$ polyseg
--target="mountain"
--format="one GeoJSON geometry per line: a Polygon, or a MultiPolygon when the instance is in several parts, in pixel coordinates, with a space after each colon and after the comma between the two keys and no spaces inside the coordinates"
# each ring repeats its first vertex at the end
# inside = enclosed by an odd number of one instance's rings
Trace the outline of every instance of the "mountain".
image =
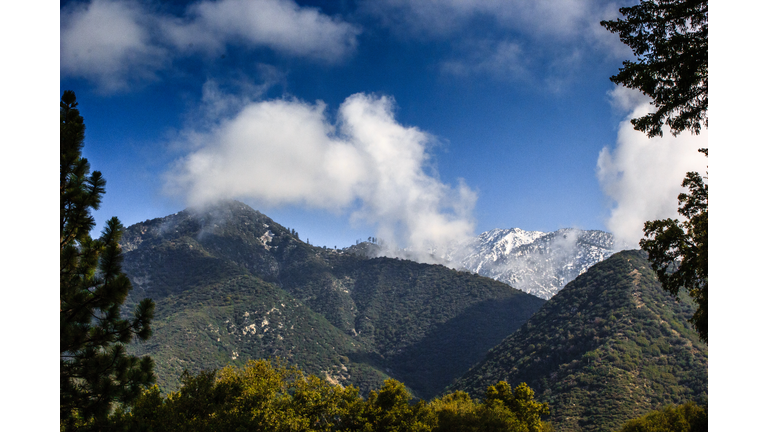
{"type": "Polygon", "coordinates": [[[469,243],[456,248],[449,253],[452,266],[465,269],[503,282],[544,299],[549,299],[563,287],[596,263],[604,260],[614,253],[612,234],[596,230],[587,231],[571,228],[567,228],[548,233],[537,231],[525,231],[518,228],[496,229],[483,233],[469,243]]]}
{"type": "Polygon", "coordinates": [[[542,400],[550,404],[554,429],[562,431],[605,431],[618,429],[625,421],[672,403],[682,403],[689,400],[707,403],[707,345],[700,341],[688,321],[695,309],[692,301],[683,295],[679,303],[662,289],[644,254],[639,251],[624,251],[596,264],[557,293],[522,327],[489,352],[486,358],[451,386],[449,390],[465,390],[475,397],[481,396],[489,385],[504,380],[512,384],[526,382],[542,400]]]}
{"type": "Polygon", "coordinates": [[[429,399],[483,358],[487,351],[517,329],[544,304],[543,300],[491,279],[441,266],[388,258],[369,259],[351,251],[314,247],[298,239],[295,233],[242,203],[227,201],[203,211],[187,210],[162,218],[142,222],[127,228],[120,243],[124,252],[123,269],[134,286],[125,306],[129,308],[145,296],[157,302],[151,342],[132,347],[137,354],[150,354],[155,360],[160,384],[165,391],[176,389],[181,371],[217,368],[231,363],[239,365],[249,359],[278,357],[307,371],[344,385],[353,384],[365,392],[381,385],[384,378],[393,377],[405,383],[417,396],[429,399]]]}

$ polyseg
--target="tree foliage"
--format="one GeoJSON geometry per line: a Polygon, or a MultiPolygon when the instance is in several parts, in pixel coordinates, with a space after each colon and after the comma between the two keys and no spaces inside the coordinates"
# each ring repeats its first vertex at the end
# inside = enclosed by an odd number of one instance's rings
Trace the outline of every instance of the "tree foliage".
{"type": "Polygon", "coordinates": [[[180,390],[163,397],[157,386],[147,390],[135,401],[130,410],[121,410],[112,417],[111,427],[116,430],[189,431],[253,430],[266,431],[301,431],[422,432],[455,431],[543,432],[551,430],[538,416],[545,413],[546,405],[534,402],[532,392],[523,383],[513,392],[503,392],[510,387],[505,383],[498,383],[503,397],[483,402],[474,401],[465,392],[455,392],[428,403],[421,401],[414,402],[413,397],[403,384],[394,380],[387,380],[382,387],[371,392],[366,400],[359,396],[358,389],[352,386],[344,388],[312,375],[305,375],[300,370],[265,360],[251,360],[242,369],[229,366],[217,371],[203,371],[196,375],[184,373],[180,390]]]}
{"type": "Polygon", "coordinates": [[[487,389],[485,403],[488,406],[494,406],[494,404],[500,404],[509,409],[522,424],[526,432],[539,432],[543,430],[542,416],[546,416],[550,414],[548,404],[536,402],[534,398],[534,391],[524,383],[519,384],[513,391],[510,385],[506,381],[501,381],[495,385],[491,386],[487,389]]]}
{"type": "Polygon", "coordinates": [[[680,288],[685,288],[699,307],[690,320],[704,342],[708,339],[708,246],[708,186],[697,172],[689,172],[681,185],[689,189],[689,193],[682,193],[678,196],[679,206],[678,212],[686,218],[682,222],[676,219],[668,219],[645,222],[644,230],[646,238],[640,241],[641,248],[649,253],[649,260],[663,287],[677,298],[680,288]]]}
{"type": "Polygon", "coordinates": [[[706,432],[708,428],[707,413],[706,409],[692,402],[678,406],[668,406],[661,410],[657,411],[653,411],[639,418],[631,420],[624,424],[618,432],[706,432]]]}
{"type": "Polygon", "coordinates": [[[636,130],[646,133],[649,137],[662,136],[662,125],[667,124],[674,136],[687,129],[698,135],[702,125],[708,127],[708,0],[643,0],[637,5],[619,9],[624,18],[613,21],[602,21],[601,25],[613,33],[618,33],[622,41],[632,49],[638,61],[625,61],[618,74],[611,77],[611,81],[638,90],[652,98],[657,111],[631,121],[636,130]]]}
{"type": "Polygon", "coordinates": [[[64,91],[60,105],[60,388],[60,419],[63,431],[97,425],[106,420],[115,402],[127,403],[138,397],[144,387],[154,381],[152,360],[147,357],[139,358],[126,354],[125,345],[135,338],[145,341],[151,334],[150,324],[154,306],[148,298],[138,304],[133,319],[122,319],[120,309],[131,287],[128,277],[121,272],[121,251],[118,244],[122,231],[122,226],[116,217],[109,220],[99,239],[92,239],[89,234],[95,223],[91,211],[99,208],[106,183],[99,171],[91,173],[88,161],[81,156],[85,127],[79,112],[74,91],[64,91]]]}

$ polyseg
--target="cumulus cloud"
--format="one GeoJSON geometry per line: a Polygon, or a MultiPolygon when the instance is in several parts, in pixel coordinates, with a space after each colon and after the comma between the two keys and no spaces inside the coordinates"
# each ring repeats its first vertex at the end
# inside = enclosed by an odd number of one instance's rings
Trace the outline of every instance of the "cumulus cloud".
{"type": "Polygon", "coordinates": [[[156,72],[166,66],[167,50],[153,42],[149,24],[153,21],[152,17],[136,3],[125,1],[111,1],[95,0],[88,4],[74,4],[61,11],[60,67],[62,75],[78,76],[94,81],[103,90],[109,92],[124,90],[133,82],[152,80],[156,78],[156,72]]]}
{"type": "Polygon", "coordinates": [[[616,145],[612,150],[606,147],[601,150],[597,163],[597,177],[604,192],[614,204],[605,226],[615,235],[617,247],[637,248],[639,240],[643,237],[643,225],[645,221],[668,218],[679,218],[677,195],[685,190],[680,185],[687,172],[696,171],[705,174],[708,160],[696,150],[708,146],[708,133],[705,128],[699,136],[684,132],[674,138],[666,128],[663,138],[655,137],[650,139],[644,134],[633,129],[629,119],[644,115],[651,111],[650,99],[634,91],[619,86],[610,94],[614,108],[632,111],[620,125],[616,145]]]}
{"type": "Polygon", "coordinates": [[[301,7],[289,0],[222,0],[217,2],[207,1],[192,4],[187,11],[184,18],[170,20],[163,30],[178,49],[186,49],[216,51],[221,50],[228,43],[236,41],[244,41],[250,44],[269,47],[279,51],[297,56],[333,61],[342,58],[356,47],[356,37],[360,31],[353,25],[330,17],[321,13],[316,9],[301,7]]]}
{"type": "Polygon", "coordinates": [[[93,0],[88,3],[72,3],[61,10],[61,73],[68,76],[81,77],[94,81],[105,93],[125,90],[130,84],[150,81],[157,78],[158,72],[170,66],[174,57],[199,53],[217,53],[231,45],[250,47],[266,47],[286,55],[326,62],[339,61],[354,50],[359,29],[351,24],[323,14],[317,9],[299,6],[291,0],[240,0],[204,1],[192,3],[180,17],[160,13],[135,0],[93,0]]]}
{"type": "Polygon", "coordinates": [[[329,121],[323,102],[311,104],[296,100],[275,100],[248,103],[234,116],[205,131],[195,133],[197,148],[180,160],[167,176],[166,189],[169,193],[185,196],[190,205],[199,207],[227,198],[249,199],[268,206],[295,205],[349,213],[351,221],[364,221],[376,227],[378,237],[391,246],[390,253],[398,248],[409,248],[412,253],[443,248],[454,242],[467,240],[474,232],[474,224],[471,215],[476,199],[476,193],[461,182],[455,188],[443,183],[434,175],[430,175],[429,147],[434,138],[417,128],[400,125],[394,118],[392,98],[356,94],[347,98],[339,108],[336,123],[329,121]]]}

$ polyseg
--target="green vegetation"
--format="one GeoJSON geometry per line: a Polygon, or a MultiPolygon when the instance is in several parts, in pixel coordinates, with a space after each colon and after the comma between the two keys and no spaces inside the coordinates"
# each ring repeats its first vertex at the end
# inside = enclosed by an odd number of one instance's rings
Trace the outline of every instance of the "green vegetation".
{"type": "Polygon", "coordinates": [[[667,406],[662,410],[650,412],[640,418],[631,420],[624,424],[618,432],[704,432],[708,430],[707,410],[692,402],[683,405],[677,406],[667,406]]]}
{"type": "Polygon", "coordinates": [[[179,377],[184,369],[195,371],[220,368],[224,365],[243,365],[250,359],[281,358],[313,374],[328,377],[341,383],[349,380],[368,390],[377,387],[387,376],[366,365],[352,361],[346,356],[356,351],[355,340],[334,327],[324,318],[293,298],[284,291],[253,276],[241,275],[213,284],[192,288],[182,294],[173,294],[159,300],[157,304],[157,318],[152,341],[135,347],[136,354],[151,354],[157,365],[158,383],[164,391],[178,390],[179,377]]]}
{"type": "MultiPolygon", "coordinates": [[[[650,137],[662,136],[662,125],[667,124],[674,136],[686,129],[698,135],[702,125],[708,128],[708,0],[643,0],[637,5],[619,9],[627,20],[604,21],[600,23],[613,33],[618,33],[622,41],[632,49],[638,61],[625,61],[620,73],[610,78],[615,83],[639,90],[652,98],[657,111],[640,118],[631,120],[636,130],[644,132],[650,137]]],[[[681,193],[678,197],[680,214],[686,220],[668,219],[645,222],[644,238],[640,243],[641,248],[646,251],[663,288],[677,298],[680,288],[685,288],[697,303],[698,309],[691,319],[702,340],[706,341],[708,336],[708,251],[707,247],[708,229],[708,186],[698,172],[688,172],[682,184],[691,194],[681,193]]],[[[708,149],[700,149],[706,156],[708,149]]]]}
{"type": "Polygon", "coordinates": [[[686,320],[695,311],[691,298],[682,295],[679,303],[663,290],[641,251],[624,251],[595,266],[569,284],[539,310],[525,325],[490,352],[484,361],[474,367],[449,389],[465,391],[478,398],[490,384],[498,381],[517,382],[525,381],[549,404],[552,414],[551,421],[554,429],[564,431],[591,431],[615,429],[628,420],[672,403],[680,404],[692,400],[706,404],[707,384],[707,346],[698,339],[696,332],[686,320]]]}
{"type": "Polygon", "coordinates": [[[240,202],[227,201],[201,212],[184,211],[129,227],[123,239],[125,268],[135,287],[134,295],[151,297],[157,304],[155,335],[150,343],[136,347],[134,353],[151,355],[156,360],[159,386],[165,392],[178,389],[180,372],[186,368],[193,372],[243,364],[249,359],[282,358],[290,364],[343,385],[355,385],[365,393],[380,386],[388,377],[398,378],[419,398],[432,398],[484,356],[486,352],[522,325],[545,301],[493,280],[440,266],[386,258],[369,259],[353,253],[311,246],[298,240],[293,232],[240,202]]]}
{"type": "Polygon", "coordinates": [[[182,387],[164,397],[157,386],[145,391],[129,410],[120,410],[111,418],[113,430],[192,431],[255,430],[266,431],[475,431],[542,432],[552,430],[540,417],[547,414],[547,405],[535,402],[533,392],[523,383],[514,390],[504,381],[490,387],[484,401],[473,401],[466,393],[456,392],[427,403],[420,401],[413,403],[413,397],[402,383],[387,379],[381,388],[373,390],[365,400],[354,387],[341,388],[313,375],[306,375],[298,369],[262,360],[251,361],[239,368],[229,366],[217,371],[203,371],[195,375],[186,372],[181,376],[182,387]]]}
{"type": "Polygon", "coordinates": [[[689,172],[682,185],[689,188],[690,194],[683,193],[679,194],[679,213],[687,219],[681,222],[676,219],[659,220],[646,222],[644,228],[646,239],[641,240],[640,245],[649,255],[649,260],[664,289],[678,298],[680,288],[684,288],[697,304],[697,309],[690,320],[702,340],[707,341],[708,337],[708,186],[697,172],[689,172]]]}
{"type": "Polygon", "coordinates": [[[81,156],[85,127],[78,110],[75,94],[71,91],[64,91],[60,105],[60,396],[60,424],[63,431],[97,429],[103,425],[115,404],[128,404],[138,397],[145,386],[154,382],[153,363],[149,357],[141,358],[127,354],[125,346],[134,339],[145,340],[151,336],[150,322],[153,317],[153,303],[148,298],[137,302],[132,319],[121,319],[120,308],[132,287],[128,278],[121,270],[121,250],[118,244],[122,231],[122,226],[116,217],[109,220],[99,239],[93,240],[89,234],[95,223],[90,211],[98,209],[107,184],[98,170],[90,174],[89,162],[81,156]]]}

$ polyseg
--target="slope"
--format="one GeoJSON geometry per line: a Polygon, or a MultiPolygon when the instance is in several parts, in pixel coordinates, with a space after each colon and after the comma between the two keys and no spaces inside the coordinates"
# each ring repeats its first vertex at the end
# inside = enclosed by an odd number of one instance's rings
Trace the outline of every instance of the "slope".
{"type": "Polygon", "coordinates": [[[694,312],[689,298],[678,303],[662,289],[641,251],[624,251],[594,266],[565,287],[546,304],[521,328],[488,353],[487,357],[450,388],[465,390],[477,398],[490,385],[502,379],[512,383],[526,382],[551,406],[553,427],[563,431],[600,431],[615,430],[625,421],[668,404],[694,400],[705,404],[707,397],[707,346],[699,340],[687,320],[694,312]]]}
{"type": "Polygon", "coordinates": [[[228,201],[201,212],[186,211],[128,227],[122,241],[125,254],[124,268],[135,287],[127,304],[148,296],[158,303],[153,340],[139,349],[156,358],[163,388],[173,389],[183,366],[192,371],[276,355],[308,371],[345,385],[353,384],[365,391],[379,385],[387,375],[401,380],[419,396],[430,398],[483,357],[484,353],[522,325],[544,301],[487,278],[438,266],[387,258],[369,259],[341,250],[314,247],[299,240],[296,234],[240,202],[228,201]]]}

